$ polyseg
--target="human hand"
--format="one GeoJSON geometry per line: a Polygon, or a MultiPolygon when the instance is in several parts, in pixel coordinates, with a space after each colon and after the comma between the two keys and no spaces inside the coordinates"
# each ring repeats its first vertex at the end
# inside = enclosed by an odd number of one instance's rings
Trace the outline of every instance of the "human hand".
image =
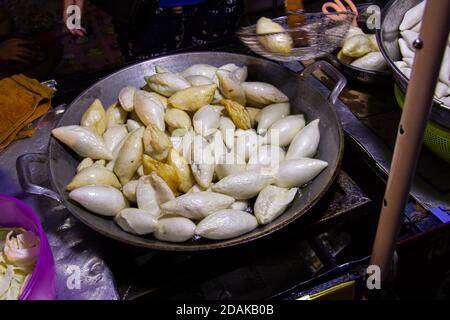
{"type": "Polygon", "coordinates": [[[32,43],[22,39],[14,38],[0,43],[0,60],[20,62],[21,63],[29,63],[33,55],[32,51],[28,46],[32,43]]]}
{"type": "Polygon", "coordinates": [[[71,34],[77,36],[83,37],[86,33],[86,29],[80,26],[79,28],[70,27],[69,28],[68,23],[72,18],[73,20],[73,13],[69,11],[69,13],[67,10],[69,6],[74,5],[78,6],[80,9],[80,20],[82,17],[83,10],[84,4],[84,0],[64,0],[63,11],[63,21],[66,26],[71,34]]]}

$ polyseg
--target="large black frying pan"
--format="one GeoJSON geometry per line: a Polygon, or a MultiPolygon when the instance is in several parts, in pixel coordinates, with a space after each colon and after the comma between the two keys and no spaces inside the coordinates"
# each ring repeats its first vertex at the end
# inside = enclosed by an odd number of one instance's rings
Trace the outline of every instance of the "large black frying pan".
{"type": "Polygon", "coordinates": [[[138,236],[124,232],[109,218],[93,214],[68,198],[66,186],[75,174],[80,157],[54,138],[50,139],[48,156],[41,154],[25,154],[18,159],[17,166],[19,178],[24,189],[29,192],[46,195],[61,201],[71,213],[87,225],[102,234],[129,244],[160,250],[191,251],[214,249],[241,244],[262,237],[282,228],[307,212],[326,192],[336,177],[342,156],[344,141],[341,127],[333,105],[347,80],[325,62],[319,62],[304,71],[303,76],[294,73],[279,64],[263,59],[245,55],[217,52],[199,52],[173,55],[146,61],[121,70],[99,81],[77,97],[67,109],[57,126],[62,126],[79,124],[81,116],[94,100],[98,97],[106,107],[116,101],[119,91],[126,85],[141,87],[145,84],[144,76],[153,74],[155,65],[157,64],[176,72],[180,71],[194,64],[204,63],[216,66],[231,63],[248,66],[250,81],[263,81],[273,84],[289,96],[292,107],[292,113],[304,113],[308,122],[320,117],[321,140],[317,157],[328,162],[330,166],[303,189],[302,195],[297,197],[285,213],[268,225],[261,226],[251,232],[233,239],[222,241],[193,240],[183,243],[171,243],[157,240],[152,237],[138,236]],[[305,78],[319,67],[337,79],[337,84],[330,97],[326,97],[305,78]],[[33,184],[28,169],[31,162],[40,162],[48,160],[51,181],[54,191],[33,184]]]}

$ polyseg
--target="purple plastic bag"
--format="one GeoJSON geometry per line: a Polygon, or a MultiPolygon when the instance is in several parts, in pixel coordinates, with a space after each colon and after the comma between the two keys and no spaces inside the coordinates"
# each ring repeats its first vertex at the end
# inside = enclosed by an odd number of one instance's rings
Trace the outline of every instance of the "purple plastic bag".
{"type": "Polygon", "coordinates": [[[21,300],[53,300],[55,297],[55,269],[53,256],[49,244],[38,217],[33,210],[20,200],[4,195],[0,195],[0,227],[20,227],[33,232],[40,238],[40,253],[34,270],[27,284],[19,298],[21,300]]]}

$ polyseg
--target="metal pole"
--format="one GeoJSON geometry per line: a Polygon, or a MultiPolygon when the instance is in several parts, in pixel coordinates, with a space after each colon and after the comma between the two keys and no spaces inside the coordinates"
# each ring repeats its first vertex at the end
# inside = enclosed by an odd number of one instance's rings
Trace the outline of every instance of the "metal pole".
{"type": "Polygon", "coordinates": [[[428,0],[425,9],[420,36],[414,43],[416,54],[406,96],[405,105],[400,122],[391,166],[391,170],[388,180],[372,253],[371,264],[379,266],[381,270],[381,281],[386,280],[390,274],[391,264],[403,213],[423,142],[424,132],[430,113],[436,84],[438,79],[441,63],[447,43],[450,26],[449,14],[450,10],[450,0],[428,0]]]}

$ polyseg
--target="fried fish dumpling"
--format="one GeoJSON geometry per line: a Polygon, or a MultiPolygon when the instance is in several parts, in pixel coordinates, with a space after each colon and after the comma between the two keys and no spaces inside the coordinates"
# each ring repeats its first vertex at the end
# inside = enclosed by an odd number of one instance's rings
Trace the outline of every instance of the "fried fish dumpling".
{"type": "Polygon", "coordinates": [[[69,193],[69,198],[77,202],[90,211],[103,216],[115,216],[119,212],[128,206],[128,202],[119,190],[111,186],[99,186],[84,186],[74,190],[69,193]]]}
{"type": "Polygon", "coordinates": [[[140,235],[145,235],[153,233],[157,228],[157,219],[151,214],[145,210],[133,208],[127,208],[122,210],[115,216],[114,220],[124,231],[135,234],[140,235]]]}
{"type": "Polygon", "coordinates": [[[172,143],[169,137],[154,124],[150,123],[145,130],[143,136],[144,150],[145,154],[149,155],[155,159],[159,161],[164,161],[167,159],[169,152],[172,147],[172,143]]]}
{"type": "Polygon", "coordinates": [[[167,72],[164,73],[157,73],[151,76],[145,78],[147,84],[151,89],[164,96],[169,97],[179,91],[188,88],[192,86],[185,78],[178,74],[167,72]]]}
{"type": "Polygon", "coordinates": [[[207,105],[202,107],[194,114],[193,119],[193,126],[195,131],[199,134],[205,137],[213,134],[219,127],[220,118],[223,107],[219,106],[207,105]]]}
{"type": "Polygon", "coordinates": [[[303,159],[286,160],[280,163],[276,176],[276,180],[275,185],[286,188],[299,187],[305,184],[313,179],[323,171],[329,164],[325,161],[314,159],[303,158],[303,159]]]}
{"type": "Polygon", "coordinates": [[[114,150],[120,143],[128,134],[128,131],[125,125],[119,125],[108,128],[103,135],[104,142],[107,148],[112,152],[114,151],[114,150]]]}
{"type": "Polygon", "coordinates": [[[293,47],[293,40],[289,33],[279,24],[265,17],[261,17],[257,22],[256,29],[256,34],[257,32],[259,42],[269,51],[275,53],[290,54],[293,47]]]}
{"type": "Polygon", "coordinates": [[[77,168],[77,172],[81,172],[80,171],[93,165],[94,163],[94,161],[90,158],[85,158],[78,164],[77,168]]]}
{"type": "Polygon", "coordinates": [[[158,127],[161,131],[165,131],[165,124],[164,117],[165,107],[159,99],[147,92],[142,90],[140,90],[135,93],[134,99],[134,103],[135,111],[141,122],[145,125],[152,123],[158,127]]]}
{"type": "Polygon", "coordinates": [[[252,154],[251,154],[246,168],[249,170],[260,169],[267,169],[276,168],[279,164],[279,163],[285,159],[285,151],[281,148],[275,145],[262,145],[252,154]]]}
{"type": "Polygon", "coordinates": [[[244,159],[239,156],[234,150],[227,153],[222,155],[215,167],[215,172],[218,178],[222,179],[229,175],[241,172],[246,170],[247,165],[244,159]]]}
{"type": "Polygon", "coordinates": [[[144,130],[144,127],[143,127],[129,134],[119,152],[113,168],[114,173],[118,176],[120,181],[123,185],[130,181],[133,177],[136,171],[142,163],[143,147],[142,138],[144,130]]]}
{"type": "Polygon", "coordinates": [[[254,197],[264,188],[268,185],[272,184],[275,180],[273,174],[270,173],[263,170],[249,170],[230,175],[222,179],[215,184],[212,188],[213,191],[231,196],[237,200],[245,200],[250,199],[254,197]]]}
{"type": "Polygon", "coordinates": [[[190,117],[185,111],[178,109],[172,108],[168,108],[165,113],[165,114],[164,118],[166,123],[171,131],[178,129],[184,129],[189,130],[192,126],[192,122],[190,117]]]}
{"type": "Polygon", "coordinates": [[[159,203],[156,191],[153,186],[149,176],[142,176],[138,181],[136,188],[136,202],[139,209],[145,210],[154,217],[158,217],[160,214],[160,210],[159,203]]]}
{"type": "Polygon", "coordinates": [[[185,242],[193,237],[196,225],[190,220],[186,218],[182,217],[161,217],[158,221],[158,225],[157,229],[154,233],[155,238],[159,240],[171,242],[185,242]]]}
{"type": "Polygon", "coordinates": [[[172,165],[158,161],[149,156],[144,154],[143,158],[143,162],[144,174],[148,175],[154,172],[167,183],[167,184],[174,193],[177,193],[178,188],[180,184],[180,178],[176,170],[172,165]]]}
{"type": "Polygon", "coordinates": [[[259,145],[263,144],[263,139],[258,135],[256,134],[255,130],[251,129],[247,130],[238,129],[235,133],[235,143],[233,148],[235,153],[240,157],[246,161],[249,161],[250,155],[256,151],[259,145]]]}
{"type": "Polygon", "coordinates": [[[252,215],[246,212],[232,209],[222,209],[208,216],[201,221],[200,222],[195,229],[195,234],[208,239],[221,240],[234,238],[254,230],[258,225],[256,218],[252,215]]]}
{"type": "Polygon", "coordinates": [[[181,216],[195,220],[201,220],[207,216],[219,210],[227,208],[235,201],[232,197],[218,193],[204,191],[202,192],[194,192],[182,195],[174,199],[163,204],[161,208],[163,214],[167,214],[181,216]]]}
{"type": "Polygon", "coordinates": [[[129,112],[133,111],[134,107],[134,96],[137,90],[135,87],[129,86],[125,86],[127,87],[122,88],[120,92],[119,93],[118,99],[121,106],[125,111],[129,112]]]}
{"type": "Polygon", "coordinates": [[[180,155],[178,151],[172,148],[169,153],[167,161],[168,164],[175,168],[176,171],[180,180],[180,183],[178,187],[179,191],[186,193],[195,183],[195,180],[191,171],[190,166],[188,162],[184,157],[180,155]]]}
{"type": "Polygon", "coordinates": [[[222,134],[223,139],[225,144],[229,149],[233,148],[234,144],[235,131],[236,127],[232,120],[228,117],[221,116],[219,123],[219,128],[222,134]]]}
{"type": "Polygon", "coordinates": [[[184,78],[197,75],[206,77],[212,79],[213,79],[216,73],[217,69],[218,68],[207,64],[194,64],[189,67],[182,72],[181,73],[181,74],[184,78]]]}
{"type": "Polygon", "coordinates": [[[272,104],[267,106],[262,109],[259,115],[258,120],[258,125],[257,130],[258,134],[264,134],[270,126],[279,120],[289,115],[290,113],[290,103],[280,103],[278,104],[272,104]]]}
{"type": "Polygon", "coordinates": [[[217,84],[210,84],[212,85],[197,86],[189,88],[179,91],[173,95],[168,99],[168,106],[174,108],[181,109],[181,110],[194,112],[202,107],[211,103],[214,97],[215,92],[217,88],[217,84]]]}
{"type": "Polygon", "coordinates": [[[286,209],[289,204],[293,201],[296,194],[299,188],[292,188],[290,189],[269,185],[260,192],[256,200],[254,207],[254,213],[258,223],[263,225],[269,223],[275,219],[283,213],[286,209]]]}
{"type": "Polygon", "coordinates": [[[265,107],[270,104],[288,102],[289,98],[282,92],[274,86],[270,84],[262,82],[243,82],[242,86],[244,90],[248,106],[259,108],[265,107]]]}
{"type": "Polygon", "coordinates": [[[116,102],[114,103],[106,109],[106,124],[107,128],[109,128],[118,125],[124,124],[127,120],[128,114],[120,105],[120,103],[116,102]]]}
{"type": "Polygon", "coordinates": [[[372,50],[372,46],[371,42],[367,36],[358,34],[346,40],[342,49],[343,54],[346,56],[354,58],[359,58],[371,52],[372,50]]]}
{"type": "Polygon", "coordinates": [[[317,152],[320,140],[319,119],[317,119],[311,122],[296,134],[290,145],[286,155],[286,160],[305,158],[312,158],[317,152]]]}
{"type": "Polygon", "coordinates": [[[232,100],[226,99],[222,99],[220,102],[224,107],[233,122],[237,128],[245,130],[251,129],[252,126],[250,114],[246,108],[237,102],[232,100]]]}
{"type": "Polygon", "coordinates": [[[103,165],[95,164],[78,172],[67,186],[67,190],[71,191],[77,188],[90,185],[108,185],[120,189],[121,185],[114,173],[107,169],[103,165]]]}
{"type": "Polygon", "coordinates": [[[210,185],[213,179],[215,164],[215,160],[212,148],[202,136],[197,135],[194,139],[192,143],[191,150],[191,158],[192,160],[191,169],[195,179],[200,186],[207,189],[210,185]]]}
{"type": "Polygon", "coordinates": [[[267,132],[266,136],[264,138],[264,142],[268,144],[276,145],[281,147],[285,147],[289,145],[298,132],[305,126],[305,120],[303,115],[289,115],[277,121],[271,126],[267,132]]]}
{"type": "Polygon", "coordinates": [[[88,127],[94,130],[97,134],[101,136],[105,132],[107,124],[106,113],[104,107],[99,99],[95,99],[91,106],[86,110],[81,119],[80,124],[83,126],[88,127]]]}
{"type": "Polygon", "coordinates": [[[219,89],[223,96],[228,99],[232,100],[244,106],[246,105],[246,96],[242,85],[240,81],[235,77],[233,73],[223,70],[219,70],[216,72],[219,84],[219,89]]]}
{"type": "Polygon", "coordinates": [[[132,180],[125,184],[122,189],[122,192],[127,199],[129,201],[135,203],[137,202],[136,194],[137,188],[137,186],[139,182],[138,180],[132,180]]]}
{"type": "Polygon", "coordinates": [[[52,132],[53,136],[69,147],[79,155],[83,157],[88,157],[92,159],[99,159],[112,160],[112,154],[105,145],[103,139],[93,130],[87,127],[72,125],[70,126],[66,126],[53,129],[52,132]]]}

